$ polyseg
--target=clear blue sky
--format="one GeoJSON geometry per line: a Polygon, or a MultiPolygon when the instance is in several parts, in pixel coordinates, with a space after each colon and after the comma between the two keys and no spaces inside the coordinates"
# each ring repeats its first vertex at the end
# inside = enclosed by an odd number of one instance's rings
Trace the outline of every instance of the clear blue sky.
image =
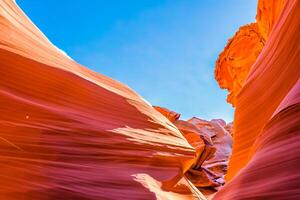
{"type": "Polygon", "coordinates": [[[206,119],[222,118],[230,122],[233,118],[233,109],[226,101],[226,91],[219,89],[214,77],[214,71],[215,61],[229,39],[240,26],[255,21],[257,0],[87,0],[17,0],[18,4],[32,20],[54,44],[63,50],[76,61],[98,72],[118,80],[128,85],[140,94],[152,104],[166,107],[181,113],[184,119],[196,116],[206,119]]]}

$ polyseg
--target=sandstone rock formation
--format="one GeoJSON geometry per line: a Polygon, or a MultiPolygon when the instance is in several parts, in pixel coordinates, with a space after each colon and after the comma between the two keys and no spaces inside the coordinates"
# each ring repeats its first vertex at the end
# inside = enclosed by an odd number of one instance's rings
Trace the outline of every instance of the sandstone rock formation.
{"type": "MultiPolygon", "coordinates": [[[[228,182],[221,191],[217,193],[214,199],[226,200],[239,199],[300,199],[299,179],[300,173],[299,167],[300,163],[300,152],[299,148],[300,142],[299,132],[300,128],[300,89],[299,85],[300,71],[300,0],[290,0],[283,3],[282,5],[281,1],[259,1],[258,12],[259,29],[263,38],[266,38],[265,46],[252,66],[239,92],[233,91],[235,95],[235,104],[236,108],[234,122],[233,135],[234,139],[233,148],[233,152],[230,162],[228,173],[226,177],[228,182]],[[283,11],[279,15],[279,10],[283,11]]],[[[222,78],[222,74],[218,78],[222,78]]],[[[228,80],[226,76],[223,77],[228,80]]]]}
{"type": "Polygon", "coordinates": [[[155,106],[154,108],[170,119],[173,123],[180,131],[187,140],[195,149],[197,154],[197,158],[190,169],[186,173],[186,177],[202,192],[207,196],[217,191],[220,186],[225,184],[224,177],[227,171],[228,161],[231,154],[232,137],[228,130],[228,126],[225,121],[218,119],[209,121],[200,119],[195,117],[185,121],[179,119],[180,114],[167,109],[155,106]]]}
{"type": "Polygon", "coordinates": [[[8,0],[0,0],[0,123],[1,127],[0,138],[0,158],[1,179],[0,199],[6,200],[83,199],[95,200],[104,199],[187,199],[202,198],[200,193],[196,190],[182,177],[194,162],[196,155],[195,149],[191,146],[174,125],[127,86],[90,70],[76,63],[51,44],[18,7],[14,1],[8,0]]]}
{"type": "Polygon", "coordinates": [[[259,0],[256,22],[242,27],[228,43],[217,61],[215,74],[220,87],[229,89],[228,101],[234,105],[236,110],[233,126],[220,119],[208,121],[197,118],[186,120],[180,120],[180,114],[158,106],[153,107],[131,89],[116,81],[81,66],[56,47],[42,34],[18,7],[13,0],[0,0],[0,142],[0,184],[0,199],[9,200],[39,200],[62,199],[82,200],[117,199],[160,199],[164,200],[189,199],[205,199],[204,195],[217,200],[260,199],[300,199],[299,181],[300,171],[300,136],[300,0],[259,0]],[[233,134],[233,152],[231,157],[232,136],[233,134]]]}
{"type": "Polygon", "coordinates": [[[220,55],[217,61],[215,71],[215,77],[219,84],[222,89],[226,89],[230,92],[226,100],[233,105],[237,104],[236,103],[236,96],[239,92],[242,87],[245,80],[251,67],[260,53],[264,46],[265,41],[261,35],[260,35],[257,23],[251,23],[253,24],[246,25],[240,28],[233,38],[229,40],[224,50],[220,55]]]}
{"type": "Polygon", "coordinates": [[[227,101],[234,106],[236,105],[236,97],[239,93],[245,81],[252,66],[255,62],[258,56],[262,50],[266,42],[274,24],[278,18],[284,5],[284,0],[259,0],[257,10],[256,22],[248,25],[242,26],[234,36],[228,42],[222,53],[220,54],[218,59],[216,63],[215,73],[215,77],[219,84],[222,89],[227,89],[229,92],[227,99],[227,101]]]}

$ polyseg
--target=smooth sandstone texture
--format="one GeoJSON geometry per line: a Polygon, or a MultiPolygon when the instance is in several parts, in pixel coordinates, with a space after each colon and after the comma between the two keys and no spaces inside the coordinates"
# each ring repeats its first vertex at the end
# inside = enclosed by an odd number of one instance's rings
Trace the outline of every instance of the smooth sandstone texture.
{"type": "Polygon", "coordinates": [[[229,42],[217,61],[215,73],[220,86],[230,91],[228,99],[236,108],[234,123],[234,128],[222,120],[214,120],[208,121],[196,118],[185,121],[179,119],[178,113],[159,107],[154,108],[141,97],[125,85],[90,70],[78,64],[49,42],[12,0],[0,0],[0,158],[1,179],[0,199],[15,200],[85,199],[89,200],[108,199],[206,199],[199,190],[209,196],[219,189],[214,198],[223,200],[250,199],[300,199],[299,181],[300,173],[300,139],[299,135],[300,125],[300,4],[300,0],[260,0],[258,4],[257,22],[242,27],[229,42]],[[231,158],[225,186],[220,189],[223,184],[231,151],[231,130],[233,130],[233,153],[231,158]]]}
{"type": "Polygon", "coordinates": [[[300,199],[300,191],[299,187],[300,183],[299,176],[300,155],[299,144],[300,138],[299,134],[300,126],[300,109],[299,92],[300,88],[298,84],[297,91],[298,89],[297,103],[285,107],[267,123],[259,139],[255,143],[253,147],[253,156],[250,163],[231,181],[220,191],[216,195],[214,199],[228,200],[231,199],[273,199],[296,200],[300,199]]]}
{"type": "Polygon", "coordinates": [[[96,200],[108,199],[202,199],[201,195],[183,176],[184,172],[188,170],[196,158],[196,152],[174,125],[137,94],[126,86],[105,76],[96,73],[78,64],[50,43],[18,7],[14,1],[6,0],[0,0],[0,123],[1,127],[0,138],[0,199],[11,200],[82,199],[96,200]]]}
{"type": "Polygon", "coordinates": [[[268,122],[275,111],[281,102],[298,80],[300,75],[299,64],[299,41],[300,31],[299,26],[300,22],[299,1],[287,1],[282,14],[275,25],[262,52],[251,69],[245,84],[237,97],[237,102],[234,121],[234,137],[233,154],[231,158],[229,171],[227,175],[228,180],[232,177],[251,159],[252,155],[250,152],[251,147],[263,128],[268,122]]]}
{"type": "MultiPolygon", "coordinates": [[[[232,155],[227,176],[228,181],[225,185],[213,198],[217,200],[254,199],[300,199],[300,172],[299,168],[300,164],[300,139],[299,135],[300,131],[300,87],[299,83],[300,73],[300,0],[290,0],[285,2],[283,9],[276,22],[267,20],[274,19],[273,15],[265,14],[264,24],[272,24],[273,28],[268,27],[263,29],[266,36],[268,36],[265,46],[254,64],[251,68],[243,86],[236,98],[236,109],[235,113],[233,135],[234,139],[232,155]]],[[[274,9],[275,1],[263,1],[266,3],[274,2],[268,8],[274,9]]],[[[264,12],[270,12],[270,9],[260,9],[264,12]]],[[[259,13],[261,16],[265,13],[259,13]]]]}

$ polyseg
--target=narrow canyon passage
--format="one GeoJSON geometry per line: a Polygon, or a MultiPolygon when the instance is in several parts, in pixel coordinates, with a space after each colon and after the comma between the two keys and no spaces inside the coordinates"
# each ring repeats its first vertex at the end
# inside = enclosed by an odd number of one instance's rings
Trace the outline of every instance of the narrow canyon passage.
{"type": "Polygon", "coordinates": [[[0,199],[9,200],[48,200],[53,199],[94,200],[106,199],[113,200],[155,199],[168,200],[195,199],[233,200],[256,199],[300,199],[300,148],[300,81],[300,0],[258,0],[256,22],[242,26],[228,42],[216,61],[215,78],[221,88],[229,91],[227,100],[235,109],[234,122],[226,122],[221,119],[206,120],[196,117],[186,120],[181,120],[180,113],[155,105],[151,105],[138,94],[126,85],[91,70],[77,63],[50,42],[47,38],[31,21],[13,0],[0,0],[0,158],[0,176],[0,199]]]}

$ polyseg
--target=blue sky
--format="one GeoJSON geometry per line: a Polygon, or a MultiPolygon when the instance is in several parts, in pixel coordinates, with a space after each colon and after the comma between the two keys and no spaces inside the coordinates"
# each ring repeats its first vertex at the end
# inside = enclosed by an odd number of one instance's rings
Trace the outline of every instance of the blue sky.
{"type": "Polygon", "coordinates": [[[54,44],[63,50],[76,61],[94,70],[127,84],[152,104],[162,106],[181,113],[183,120],[195,116],[206,119],[222,118],[230,122],[233,118],[233,109],[226,101],[227,92],[219,88],[214,78],[215,61],[229,39],[235,33],[239,26],[255,21],[256,8],[257,0],[88,0],[16,0],[19,5],[31,19],[45,34],[54,44]]]}

